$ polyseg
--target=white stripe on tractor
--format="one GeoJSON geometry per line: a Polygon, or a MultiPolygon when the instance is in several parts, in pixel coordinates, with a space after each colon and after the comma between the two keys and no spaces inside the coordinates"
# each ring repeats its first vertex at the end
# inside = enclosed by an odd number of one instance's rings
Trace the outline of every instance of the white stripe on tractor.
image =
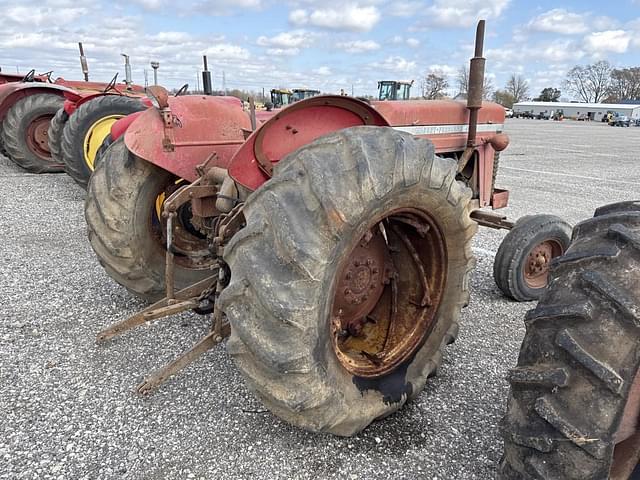
{"type": "MultiPolygon", "coordinates": [[[[464,133],[468,132],[468,124],[461,124],[455,125],[423,125],[401,126],[394,126],[393,128],[397,130],[406,132],[415,135],[426,135],[447,134],[464,133]]],[[[498,132],[503,130],[504,124],[477,124],[477,132],[498,132]]]]}

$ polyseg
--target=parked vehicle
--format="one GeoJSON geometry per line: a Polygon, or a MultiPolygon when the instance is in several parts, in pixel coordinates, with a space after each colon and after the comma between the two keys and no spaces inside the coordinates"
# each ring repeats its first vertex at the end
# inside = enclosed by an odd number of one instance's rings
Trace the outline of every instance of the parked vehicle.
{"type": "Polygon", "coordinates": [[[620,115],[616,114],[609,121],[609,125],[611,126],[624,127],[630,127],[631,121],[631,120],[628,116],[624,115],[620,115]]]}

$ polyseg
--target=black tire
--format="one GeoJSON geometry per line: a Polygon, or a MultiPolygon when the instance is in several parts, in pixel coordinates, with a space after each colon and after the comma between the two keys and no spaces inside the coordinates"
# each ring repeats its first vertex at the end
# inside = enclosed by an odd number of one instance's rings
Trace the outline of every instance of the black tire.
{"type": "Polygon", "coordinates": [[[614,437],[619,430],[632,385],[640,367],[640,208],[638,203],[630,211],[631,202],[604,207],[607,213],[578,224],[574,229],[572,243],[564,256],[556,258],[552,263],[550,285],[536,308],[528,312],[525,320],[526,332],[516,368],[507,374],[511,389],[503,426],[505,449],[500,468],[502,479],[591,479],[628,479],[640,455],[640,433],[616,445],[614,437]]]}
{"type": "MultiPolygon", "coordinates": [[[[551,215],[533,215],[520,218],[504,238],[498,249],[494,262],[493,271],[495,282],[504,295],[517,301],[531,301],[539,299],[546,287],[546,281],[541,281],[541,276],[534,281],[526,277],[530,252],[544,241],[553,246],[553,252],[552,257],[562,254],[569,247],[571,232],[571,226],[566,222],[558,217],[551,215]]],[[[545,277],[544,272],[540,274],[545,277]]]]}
{"type": "Polygon", "coordinates": [[[30,147],[27,138],[28,127],[33,121],[40,119],[53,118],[58,110],[63,107],[64,99],[59,94],[41,93],[28,96],[17,101],[8,111],[2,125],[2,143],[7,154],[15,163],[30,172],[35,173],[58,173],[64,171],[63,166],[54,162],[51,158],[47,143],[46,148],[42,147],[38,154],[30,147]]]}
{"type": "Polygon", "coordinates": [[[49,126],[48,135],[49,147],[52,160],[55,164],[63,165],[63,161],[61,151],[61,147],[62,133],[69,116],[64,108],[60,108],[53,117],[49,126]]]}
{"type": "Polygon", "coordinates": [[[469,245],[477,227],[469,218],[471,192],[464,183],[456,181],[456,161],[435,156],[432,143],[389,128],[373,127],[354,127],[330,134],[291,154],[276,166],[275,175],[248,198],[244,206],[246,225],[225,247],[224,258],[231,270],[231,284],[221,292],[220,305],[232,325],[228,348],[249,387],[273,413],[292,424],[308,430],[351,435],[365,428],[370,422],[396,411],[409,399],[420,393],[428,376],[433,373],[441,359],[443,345],[455,335],[461,308],[467,304],[469,279],[474,263],[469,245]],[[406,206],[432,213],[440,226],[448,255],[446,264],[447,280],[431,329],[409,359],[384,375],[371,378],[354,375],[343,367],[333,349],[329,326],[336,275],[351,243],[363,235],[372,219],[392,210],[406,206]]]}
{"type": "MultiPolygon", "coordinates": [[[[101,119],[111,116],[123,116],[146,109],[140,99],[117,95],[105,95],[93,99],[82,104],[77,109],[70,117],[64,128],[61,145],[62,156],[65,170],[82,188],[87,189],[87,185],[93,171],[91,166],[85,160],[85,139],[92,126],[101,119]]],[[[95,158],[90,160],[94,162],[95,158]]]]}
{"type": "MultiPolygon", "coordinates": [[[[166,186],[175,184],[176,176],[130,153],[124,143],[124,139],[120,138],[109,147],[90,180],[85,206],[85,217],[87,222],[89,240],[100,262],[110,276],[134,294],[149,301],[156,301],[164,296],[165,246],[155,209],[155,202],[158,195],[166,186]]],[[[212,274],[209,268],[212,259],[203,253],[199,268],[190,268],[180,263],[181,256],[176,253],[175,282],[176,289],[184,288],[212,274]]]]}

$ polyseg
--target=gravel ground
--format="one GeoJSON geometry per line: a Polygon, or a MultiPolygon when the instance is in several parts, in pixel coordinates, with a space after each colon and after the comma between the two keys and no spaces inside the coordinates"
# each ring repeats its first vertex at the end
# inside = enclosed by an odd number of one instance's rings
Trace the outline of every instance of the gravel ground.
{"type": "MultiPolygon", "coordinates": [[[[0,161],[0,175],[5,186],[1,202],[0,229],[3,233],[0,290],[0,479],[65,479],[314,478],[366,479],[370,478],[493,479],[502,448],[497,427],[509,388],[504,380],[506,370],[515,364],[523,332],[522,315],[533,305],[510,302],[500,295],[492,279],[492,258],[504,233],[481,229],[474,243],[478,262],[473,279],[472,304],[463,312],[461,337],[447,351],[443,367],[415,402],[350,439],[311,434],[286,425],[271,415],[252,397],[222,346],[212,350],[146,400],[131,392],[144,374],[158,368],[199,339],[208,327],[199,316],[187,314],[137,330],[106,346],[95,346],[96,331],[144,306],[104,274],[86,240],[83,213],[83,192],[65,175],[27,175],[6,161],[0,161]]],[[[513,218],[532,213],[554,213],[573,223],[590,216],[600,204],[640,197],[640,167],[635,152],[640,151],[640,128],[613,128],[600,124],[520,120],[506,122],[512,145],[503,155],[498,185],[511,190],[511,206],[504,212],[513,218]]]]}

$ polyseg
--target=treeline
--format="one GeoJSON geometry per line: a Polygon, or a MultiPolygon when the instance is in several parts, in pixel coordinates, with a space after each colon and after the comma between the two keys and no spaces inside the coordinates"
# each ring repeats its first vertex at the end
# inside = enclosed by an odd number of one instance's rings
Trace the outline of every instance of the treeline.
{"type": "MultiPolygon", "coordinates": [[[[603,60],[590,65],[576,65],[567,73],[562,85],[567,93],[579,101],[591,103],[618,103],[624,100],[640,100],[640,67],[618,68],[613,68],[609,62],[603,60]]],[[[531,96],[529,82],[523,75],[513,73],[509,78],[504,87],[500,89],[495,89],[490,78],[486,77],[483,87],[483,99],[497,102],[510,109],[515,103],[527,100],[555,102],[559,101],[562,93],[560,89],[555,87],[546,87],[536,96],[531,96]]],[[[426,74],[420,83],[422,98],[427,99],[437,99],[447,97],[450,85],[446,75],[438,71],[426,74]]],[[[455,98],[466,98],[469,80],[469,72],[467,67],[461,67],[456,74],[454,87],[456,91],[455,98]]]]}

